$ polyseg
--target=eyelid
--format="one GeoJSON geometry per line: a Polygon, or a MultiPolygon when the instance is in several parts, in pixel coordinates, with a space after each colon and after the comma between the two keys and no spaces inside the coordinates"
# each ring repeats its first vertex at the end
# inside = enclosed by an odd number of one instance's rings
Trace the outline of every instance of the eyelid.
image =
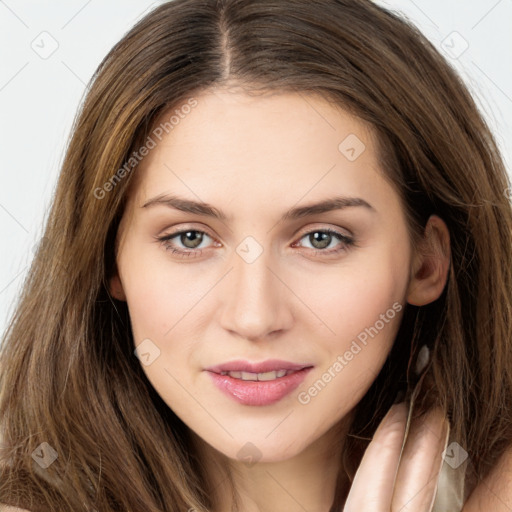
{"type": "Polygon", "coordinates": [[[304,236],[317,231],[328,231],[330,230],[338,233],[342,236],[349,238],[353,238],[354,234],[347,229],[339,226],[334,226],[331,224],[319,223],[315,223],[315,224],[306,228],[302,228],[296,232],[293,236],[301,238],[304,236]]]}
{"type": "Polygon", "coordinates": [[[157,238],[171,236],[179,234],[184,232],[191,231],[195,231],[204,233],[208,235],[211,239],[216,239],[217,237],[213,235],[205,225],[200,225],[200,228],[196,225],[184,223],[180,223],[177,227],[172,227],[162,230],[162,234],[157,236],[157,238]]]}

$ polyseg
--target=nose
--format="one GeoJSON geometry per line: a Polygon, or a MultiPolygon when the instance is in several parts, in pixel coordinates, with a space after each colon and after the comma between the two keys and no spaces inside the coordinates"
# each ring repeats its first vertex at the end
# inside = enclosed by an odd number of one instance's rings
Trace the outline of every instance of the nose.
{"type": "Polygon", "coordinates": [[[221,315],[221,324],[223,328],[240,337],[252,341],[264,340],[278,331],[289,330],[294,320],[291,301],[293,295],[284,283],[285,279],[280,275],[279,266],[271,257],[268,251],[264,251],[256,260],[249,263],[236,253],[233,254],[232,263],[233,268],[225,280],[221,292],[223,296],[221,315]]]}

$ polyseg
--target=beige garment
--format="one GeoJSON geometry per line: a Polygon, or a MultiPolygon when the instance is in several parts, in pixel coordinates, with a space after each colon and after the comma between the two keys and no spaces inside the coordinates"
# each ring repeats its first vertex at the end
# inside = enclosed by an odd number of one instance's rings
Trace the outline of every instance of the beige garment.
{"type": "Polygon", "coordinates": [[[467,452],[458,444],[450,433],[447,439],[444,458],[438,480],[438,485],[436,495],[431,512],[461,512],[465,503],[468,499],[470,490],[466,484],[466,471],[468,463],[467,452]]]}
{"type": "MultiPolygon", "coordinates": [[[[468,464],[467,452],[456,442],[451,431],[450,431],[445,444],[442,465],[438,480],[437,489],[431,512],[461,512],[465,503],[468,498],[470,490],[466,484],[466,471],[468,464]]],[[[406,433],[403,444],[404,447],[408,435],[409,428],[416,399],[420,390],[420,382],[418,382],[411,393],[408,417],[406,428],[406,433]]]]}

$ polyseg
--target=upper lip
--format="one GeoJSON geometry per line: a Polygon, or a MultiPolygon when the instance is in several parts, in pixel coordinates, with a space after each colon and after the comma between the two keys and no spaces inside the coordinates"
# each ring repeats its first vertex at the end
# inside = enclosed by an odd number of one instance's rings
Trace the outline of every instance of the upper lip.
{"type": "Polygon", "coordinates": [[[215,373],[238,371],[253,373],[263,373],[272,371],[285,370],[291,371],[298,370],[313,366],[309,364],[293,363],[288,361],[273,359],[260,362],[253,362],[241,360],[235,360],[206,368],[205,370],[215,373]]]}

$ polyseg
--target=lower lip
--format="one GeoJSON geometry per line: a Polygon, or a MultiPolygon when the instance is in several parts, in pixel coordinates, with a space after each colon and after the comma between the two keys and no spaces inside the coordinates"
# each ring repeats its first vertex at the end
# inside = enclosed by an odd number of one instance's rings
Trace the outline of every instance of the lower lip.
{"type": "Polygon", "coordinates": [[[307,374],[312,368],[310,367],[292,373],[283,377],[268,381],[247,381],[233,378],[227,375],[222,375],[212,372],[208,372],[211,376],[215,384],[218,388],[236,401],[244,405],[261,406],[276,403],[296,389],[304,380],[307,374]]]}

